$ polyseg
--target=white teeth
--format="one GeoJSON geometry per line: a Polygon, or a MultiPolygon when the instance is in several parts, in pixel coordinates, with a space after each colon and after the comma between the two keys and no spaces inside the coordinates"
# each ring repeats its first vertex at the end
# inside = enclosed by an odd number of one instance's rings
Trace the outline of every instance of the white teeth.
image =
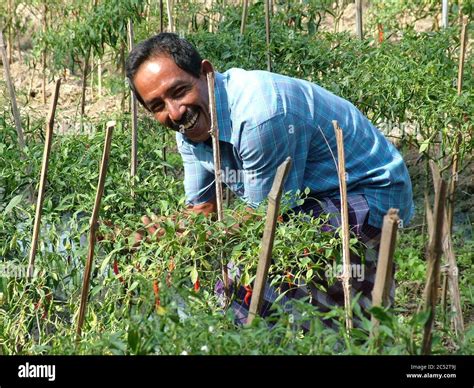
{"type": "Polygon", "coordinates": [[[188,123],[184,128],[185,130],[189,130],[190,129],[196,124],[199,114],[199,112],[197,112],[194,116],[188,123]]]}

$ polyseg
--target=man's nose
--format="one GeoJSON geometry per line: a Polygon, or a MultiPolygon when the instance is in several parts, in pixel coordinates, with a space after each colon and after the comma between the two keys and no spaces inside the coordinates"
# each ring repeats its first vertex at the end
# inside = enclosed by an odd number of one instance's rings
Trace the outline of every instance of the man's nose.
{"type": "Polygon", "coordinates": [[[184,114],[186,110],[185,106],[171,102],[171,103],[166,104],[169,106],[167,108],[169,117],[174,123],[178,123],[181,121],[184,114]]]}

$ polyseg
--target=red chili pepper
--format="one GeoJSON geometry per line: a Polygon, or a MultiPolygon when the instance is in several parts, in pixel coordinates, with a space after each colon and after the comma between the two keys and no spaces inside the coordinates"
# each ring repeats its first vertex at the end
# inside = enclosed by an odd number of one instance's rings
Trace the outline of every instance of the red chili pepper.
{"type": "Polygon", "coordinates": [[[246,285],[248,286],[244,286],[244,288],[246,291],[246,293],[244,297],[244,303],[247,305],[251,304],[250,303],[250,299],[252,295],[252,289],[250,285],[246,285]]]}
{"type": "Polygon", "coordinates": [[[154,280],[153,285],[153,289],[155,297],[155,306],[157,309],[160,305],[159,290],[158,280],[154,280]]]}
{"type": "Polygon", "coordinates": [[[290,272],[288,271],[287,270],[285,275],[287,279],[287,282],[290,287],[293,286],[294,286],[294,284],[292,280],[294,277],[294,275],[290,272]]]}
{"type": "Polygon", "coordinates": [[[381,43],[384,41],[384,32],[383,27],[381,23],[378,23],[377,28],[378,26],[378,42],[381,43]]]}
{"type": "Polygon", "coordinates": [[[117,275],[119,279],[122,283],[122,284],[126,282],[125,281],[122,276],[121,276],[119,272],[118,263],[117,259],[114,259],[113,266],[113,270],[115,274],[116,275],[117,275]]]}
{"type": "Polygon", "coordinates": [[[283,216],[281,215],[280,214],[277,218],[277,222],[282,223],[283,221],[283,216]]]}
{"type": "Polygon", "coordinates": [[[198,292],[200,288],[200,283],[198,278],[194,284],[194,291],[197,292],[198,292]]]}

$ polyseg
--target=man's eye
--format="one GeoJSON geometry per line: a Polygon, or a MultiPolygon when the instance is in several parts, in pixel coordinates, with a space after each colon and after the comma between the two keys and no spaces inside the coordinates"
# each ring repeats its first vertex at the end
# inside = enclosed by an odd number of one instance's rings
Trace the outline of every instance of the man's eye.
{"type": "Polygon", "coordinates": [[[182,88],[177,89],[175,93],[174,94],[175,97],[181,97],[185,95],[188,89],[186,87],[182,87],[182,88]]]}
{"type": "Polygon", "coordinates": [[[152,105],[151,111],[152,113],[156,113],[160,112],[163,108],[163,105],[161,104],[157,104],[153,106],[152,105]]]}

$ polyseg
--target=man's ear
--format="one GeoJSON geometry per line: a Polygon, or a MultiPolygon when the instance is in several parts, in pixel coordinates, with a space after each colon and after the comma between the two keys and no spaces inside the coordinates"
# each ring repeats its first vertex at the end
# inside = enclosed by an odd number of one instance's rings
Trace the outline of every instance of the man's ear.
{"type": "Polygon", "coordinates": [[[214,70],[213,66],[210,61],[209,61],[205,59],[201,62],[201,71],[202,75],[207,76],[208,73],[210,73],[214,72],[214,70]]]}

